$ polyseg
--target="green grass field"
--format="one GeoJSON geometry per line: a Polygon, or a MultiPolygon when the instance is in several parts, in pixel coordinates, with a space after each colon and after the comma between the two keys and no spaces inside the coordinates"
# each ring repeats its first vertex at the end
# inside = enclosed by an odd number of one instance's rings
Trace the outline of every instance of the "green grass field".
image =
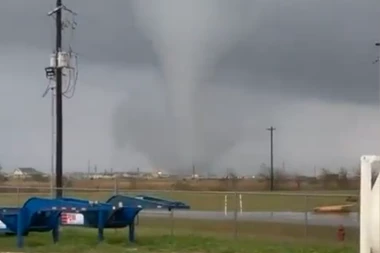
{"type": "MultiPolygon", "coordinates": [[[[353,243],[337,243],[308,240],[298,240],[273,238],[253,237],[247,237],[236,239],[217,234],[188,233],[184,230],[176,232],[173,236],[168,234],[166,229],[154,228],[147,228],[143,226],[138,228],[136,242],[132,243],[127,242],[126,236],[126,232],[122,230],[108,230],[105,234],[105,241],[101,243],[97,243],[96,230],[79,228],[62,228],[60,241],[56,244],[52,244],[50,233],[34,233],[25,238],[25,247],[22,251],[26,252],[55,253],[63,252],[78,253],[102,253],[106,252],[119,253],[123,252],[154,253],[162,252],[179,253],[269,253],[282,253],[286,252],[293,253],[312,253],[316,252],[323,253],[352,253],[357,251],[357,246],[353,243]]],[[[15,248],[16,237],[0,237],[0,251],[19,252],[22,250],[15,248]]]]}
{"type": "MultiPolygon", "coordinates": [[[[318,206],[345,204],[347,196],[356,196],[358,192],[326,192],[292,193],[278,192],[273,194],[267,193],[242,193],[242,211],[296,211],[300,212],[309,211],[318,206]]],[[[228,210],[231,211],[240,208],[239,199],[239,194],[218,192],[213,193],[191,192],[179,192],[175,191],[159,192],[128,192],[128,194],[135,194],[144,193],[148,195],[154,195],[160,197],[178,200],[185,202],[191,206],[192,210],[203,210],[224,211],[225,196],[227,196],[227,202],[228,210]]],[[[50,197],[50,194],[14,193],[0,193],[0,205],[20,205],[31,196],[37,196],[50,197]]],[[[114,193],[110,191],[83,191],[65,190],[65,196],[82,198],[94,200],[107,200],[114,193]]]]}
{"type": "MultiPolygon", "coordinates": [[[[351,228],[346,228],[346,241],[338,242],[336,238],[337,227],[318,226],[277,223],[240,221],[236,222],[227,220],[221,221],[181,219],[170,219],[168,215],[160,217],[150,217],[140,216],[136,229],[137,235],[137,243],[131,244],[126,242],[127,232],[121,229],[117,230],[112,229],[107,230],[105,242],[98,244],[96,238],[96,230],[79,228],[63,228],[61,239],[58,245],[52,245],[50,233],[39,234],[33,233],[25,238],[26,246],[23,252],[57,253],[61,252],[80,253],[122,252],[155,253],[161,252],[180,253],[266,253],[309,253],[346,253],[357,252],[359,237],[359,229],[351,228]]],[[[282,211],[286,210],[297,211],[310,210],[317,205],[345,203],[345,196],[331,197],[309,197],[306,202],[304,196],[290,195],[263,195],[243,194],[243,211],[282,211]]],[[[176,192],[158,193],[154,194],[148,193],[147,194],[185,201],[191,205],[194,210],[223,210],[225,193],[176,192]]],[[[0,205],[19,205],[34,194],[0,194],[0,205]]],[[[66,196],[78,197],[94,200],[105,200],[114,193],[108,192],[72,192],[66,191],[66,196]]],[[[0,237],[0,251],[20,252],[15,247],[15,237],[0,237]]],[[[235,194],[229,194],[229,202],[236,203],[235,194]]],[[[42,197],[51,197],[48,193],[42,197]]]]}
{"type": "MultiPolygon", "coordinates": [[[[154,218],[152,217],[142,217],[139,218],[138,228],[146,228],[162,230],[171,235],[179,233],[198,234],[209,234],[228,237],[229,238],[255,238],[289,240],[304,240],[317,241],[325,243],[328,242],[332,243],[337,242],[336,235],[337,227],[331,226],[322,226],[298,224],[252,221],[240,221],[236,222],[232,220],[205,220],[183,219],[175,218],[173,220],[167,217],[154,218]]],[[[345,228],[346,232],[346,241],[353,244],[358,243],[359,237],[359,228],[345,228]]]]}

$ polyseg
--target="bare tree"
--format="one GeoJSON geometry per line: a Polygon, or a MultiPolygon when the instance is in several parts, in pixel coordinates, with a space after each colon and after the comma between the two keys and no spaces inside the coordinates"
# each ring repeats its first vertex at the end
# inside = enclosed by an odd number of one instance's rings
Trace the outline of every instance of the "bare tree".
{"type": "Polygon", "coordinates": [[[297,190],[301,190],[301,185],[303,180],[303,176],[302,176],[297,173],[293,176],[293,179],[296,184],[297,190]]]}
{"type": "Polygon", "coordinates": [[[324,189],[330,188],[329,187],[333,182],[337,182],[339,178],[339,175],[337,173],[333,173],[329,170],[325,168],[322,168],[321,173],[320,179],[322,182],[324,189]]]}
{"type": "Polygon", "coordinates": [[[338,175],[338,184],[340,189],[347,189],[349,188],[349,184],[348,173],[347,169],[343,167],[342,166],[339,170],[338,175]]]}
{"type": "Polygon", "coordinates": [[[236,171],[235,173],[234,169],[228,168],[227,171],[226,179],[227,187],[228,190],[233,189],[231,190],[236,190],[237,186],[238,177],[236,171]]]}
{"type": "Polygon", "coordinates": [[[263,162],[260,166],[260,171],[258,175],[259,179],[267,181],[268,180],[270,180],[270,168],[264,163],[263,162]]]}
{"type": "Polygon", "coordinates": [[[274,173],[274,177],[275,181],[280,182],[285,182],[289,180],[290,176],[284,171],[279,169],[275,169],[274,173]]]}
{"type": "MultiPolygon", "coordinates": [[[[274,183],[275,185],[279,185],[281,183],[287,182],[289,179],[290,178],[288,174],[284,171],[278,168],[274,168],[274,183]]],[[[258,175],[259,179],[264,181],[268,183],[269,184],[270,183],[271,175],[271,170],[269,166],[268,166],[264,163],[262,163],[260,167],[260,172],[258,175]]]]}
{"type": "Polygon", "coordinates": [[[0,163],[0,182],[4,182],[8,180],[8,178],[4,175],[6,174],[2,173],[3,169],[2,165],[0,163]]]}

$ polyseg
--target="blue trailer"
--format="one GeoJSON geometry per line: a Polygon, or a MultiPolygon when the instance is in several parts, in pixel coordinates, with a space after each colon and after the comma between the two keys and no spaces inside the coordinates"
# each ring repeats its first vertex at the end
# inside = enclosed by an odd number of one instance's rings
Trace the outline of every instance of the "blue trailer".
{"type": "Polygon", "coordinates": [[[182,202],[154,197],[145,195],[130,196],[124,195],[115,195],[106,201],[109,203],[116,206],[130,206],[139,207],[145,209],[166,209],[170,211],[170,210],[175,209],[190,209],[190,206],[182,202]]]}
{"type": "Polygon", "coordinates": [[[98,240],[101,241],[104,239],[104,228],[120,228],[129,227],[129,240],[134,242],[134,219],[141,209],[137,207],[117,207],[107,203],[101,203],[71,198],[53,199],[49,199],[33,197],[26,201],[21,208],[0,208],[0,220],[6,225],[5,233],[14,233],[17,237],[17,247],[23,247],[23,237],[27,235],[31,232],[52,232],[53,242],[59,241],[59,234],[60,216],[62,212],[80,213],[85,217],[85,226],[98,229],[98,240]]]}

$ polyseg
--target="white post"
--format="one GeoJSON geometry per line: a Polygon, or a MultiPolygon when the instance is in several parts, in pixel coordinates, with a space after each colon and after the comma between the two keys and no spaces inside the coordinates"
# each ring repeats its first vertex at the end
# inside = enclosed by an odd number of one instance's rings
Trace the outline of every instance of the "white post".
{"type": "Polygon", "coordinates": [[[369,213],[368,206],[370,197],[369,195],[371,192],[371,183],[370,185],[371,177],[371,161],[368,160],[367,157],[361,156],[360,189],[360,253],[369,253],[371,252],[368,238],[367,223],[369,213]]]}
{"type": "Polygon", "coordinates": [[[243,210],[242,201],[242,194],[239,194],[239,202],[240,212],[242,215],[243,210]]]}
{"type": "Polygon", "coordinates": [[[226,217],[227,215],[227,209],[228,195],[225,195],[224,198],[224,213],[226,217]]]}
{"type": "Polygon", "coordinates": [[[380,229],[379,219],[380,213],[380,183],[378,178],[376,178],[374,186],[372,188],[372,163],[380,160],[380,156],[362,156],[361,159],[360,186],[360,253],[380,253],[380,239],[379,241],[380,229]]]}

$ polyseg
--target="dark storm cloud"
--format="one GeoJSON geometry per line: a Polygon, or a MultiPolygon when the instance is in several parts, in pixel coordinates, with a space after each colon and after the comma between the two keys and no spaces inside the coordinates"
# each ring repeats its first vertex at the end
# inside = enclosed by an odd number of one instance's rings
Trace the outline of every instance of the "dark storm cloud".
{"type": "Polygon", "coordinates": [[[343,100],[362,103],[373,103],[378,101],[377,66],[372,64],[377,54],[374,44],[380,38],[378,28],[380,24],[380,18],[379,14],[380,2],[372,0],[360,1],[291,1],[287,4],[272,0],[277,3],[277,7],[273,6],[263,17],[256,32],[232,51],[228,52],[219,64],[221,73],[224,69],[234,69],[244,73],[246,84],[266,89],[272,89],[285,94],[289,93],[297,96],[308,96],[331,100],[343,100]]]}
{"type": "MultiPolygon", "coordinates": [[[[79,14],[76,19],[78,25],[76,33],[71,41],[75,50],[81,55],[82,60],[103,63],[140,64],[154,64],[157,60],[150,44],[150,41],[143,37],[142,33],[136,29],[131,11],[129,1],[121,0],[104,1],[102,0],[85,0],[81,1],[67,0],[63,4],[76,11],[79,14]]],[[[47,16],[47,12],[53,9],[55,1],[43,0],[23,1],[25,0],[1,1],[0,16],[0,44],[20,44],[47,50],[51,50],[54,46],[54,23],[53,19],[47,16]]],[[[71,38],[71,34],[67,32],[65,38],[71,38]]]]}
{"type": "MultiPolygon", "coordinates": [[[[230,69],[241,72],[240,80],[250,87],[274,90],[296,96],[308,96],[331,100],[344,100],[361,103],[372,103],[378,100],[377,85],[377,67],[371,63],[376,57],[375,41],[380,38],[378,27],[380,23],[380,2],[375,0],[351,1],[301,1],[297,0],[287,1],[271,0],[270,4],[261,14],[258,26],[250,36],[224,55],[216,68],[215,79],[226,79],[230,69]]],[[[80,1],[66,0],[65,4],[79,12],[78,20],[79,26],[74,41],[75,48],[82,56],[82,60],[133,65],[152,64],[158,67],[156,55],[149,40],[136,27],[130,1],[122,0],[105,1],[101,0],[84,0],[80,1]]],[[[53,24],[46,16],[46,12],[54,6],[54,1],[42,0],[27,1],[21,0],[14,0],[1,2],[0,15],[1,44],[19,43],[48,49],[52,47],[53,24]]]]}

